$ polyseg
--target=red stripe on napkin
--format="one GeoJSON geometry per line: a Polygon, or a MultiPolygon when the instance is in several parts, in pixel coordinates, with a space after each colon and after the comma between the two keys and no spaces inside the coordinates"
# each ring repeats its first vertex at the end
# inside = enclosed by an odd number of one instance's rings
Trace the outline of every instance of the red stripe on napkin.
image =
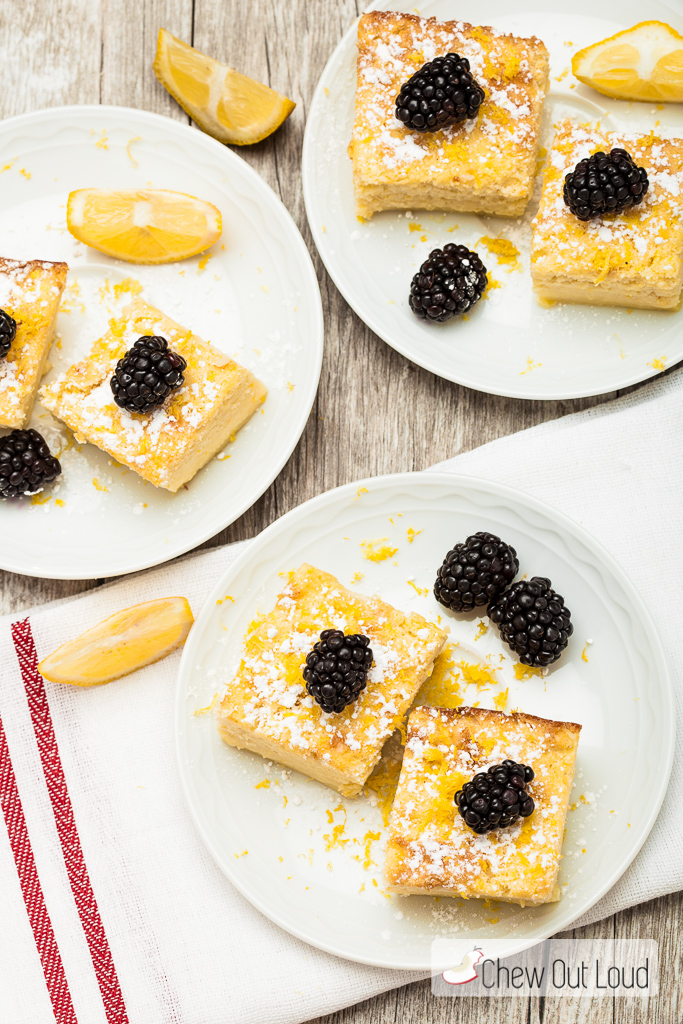
{"type": "Polygon", "coordinates": [[[74,1011],[61,957],[47,909],[36,866],[3,724],[0,717],[0,803],[5,821],[23,896],[43,970],[48,991],[57,1024],[77,1024],[77,1019],[74,1011]]]}
{"type": "Polygon", "coordinates": [[[39,674],[37,654],[29,619],[12,623],[12,634],[26,693],[45,778],[72,891],[89,948],[107,1017],[108,1024],[128,1024],[128,1018],[117,974],[85,862],[49,709],[43,677],[39,674]]]}

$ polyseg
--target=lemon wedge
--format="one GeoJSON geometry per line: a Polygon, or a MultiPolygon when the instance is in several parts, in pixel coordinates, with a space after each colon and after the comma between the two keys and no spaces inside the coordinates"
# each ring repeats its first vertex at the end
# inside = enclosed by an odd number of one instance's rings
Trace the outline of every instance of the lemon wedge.
{"type": "Polygon", "coordinates": [[[52,654],[41,661],[38,667],[40,673],[50,681],[81,686],[92,686],[106,683],[159,660],[184,643],[194,620],[188,601],[181,597],[172,597],[138,604],[110,616],[77,638],[62,645],[52,654]]]}
{"type": "Polygon", "coordinates": [[[153,68],[160,82],[203,131],[225,144],[248,145],[261,141],[274,132],[292,112],[296,104],[285,96],[207,56],[172,35],[162,28],[159,32],[157,50],[153,68]]]}
{"type": "Polygon", "coordinates": [[[106,254],[129,262],[143,264],[159,264],[177,261],[198,254],[211,246],[221,235],[222,225],[220,211],[212,204],[182,193],[163,190],[113,190],[81,189],[70,193],[67,205],[67,225],[71,234],[82,242],[106,254]]]}
{"type": "Polygon", "coordinates": [[[667,24],[659,21],[646,21],[575,53],[572,62],[573,73],[579,80],[606,95],[629,100],[668,102],[683,102],[683,37],[667,24]]]}

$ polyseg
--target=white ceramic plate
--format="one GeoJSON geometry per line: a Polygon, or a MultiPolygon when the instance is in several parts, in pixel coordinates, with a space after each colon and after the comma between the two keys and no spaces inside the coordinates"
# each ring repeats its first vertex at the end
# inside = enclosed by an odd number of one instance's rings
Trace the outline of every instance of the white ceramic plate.
{"type": "Polygon", "coordinates": [[[394,475],[349,485],[317,497],[282,517],[249,545],[209,597],[184,649],[177,688],[176,723],[180,770],[187,801],[204,842],[223,871],[252,904],[287,931],[324,950],[349,959],[380,966],[420,970],[454,966],[431,961],[431,943],[437,937],[484,944],[489,956],[512,954],[568,926],[614,884],[632,860],[651,829],[666,788],[673,752],[673,698],[663,654],[654,627],[635,590],[605,551],[577,525],[549,507],[518,492],[477,479],[445,473],[394,475]],[[346,800],[322,785],[251,754],[225,746],[210,714],[196,715],[230,679],[239,662],[242,636],[258,609],[268,611],[283,584],[282,574],[306,561],[335,574],[342,582],[436,621],[439,612],[459,645],[455,661],[497,666],[497,684],[488,689],[464,688],[464,702],[493,707],[494,696],[509,687],[507,707],[554,719],[582,723],[575,784],[560,877],[563,895],[559,903],[526,909],[501,903],[493,910],[477,900],[385,896],[382,881],[384,829],[380,812],[366,797],[346,800]],[[451,545],[480,529],[492,530],[516,546],[524,572],[549,576],[570,607],[576,629],[567,652],[546,678],[516,679],[513,658],[492,627],[481,637],[478,618],[458,619],[440,607],[430,593],[436,570],[451,545]],[[381,540],[396,553],[380,563],[364,559],[360,541],[381,540]],[[345,821],[346,846],[335,846],[333,828],[345,821]],[[420,532],[409,542],[408,528],[420,532]]]}
{"type": "Polygon", "coordinates": [[[260,497],[285,464],[301,435],[316,394],[322,357],[323,333],[320,293],[307,249],[289,214],[264,181],[238,156],[198,130],[151,113],[123,108],[82,106],[46,110],[0,122],[0,255],[22,259],[66,260],[70,269],[57,327],[58,343],[53,346],[48,380],[82,357],[106,328],[108,318],[132,298],[130,279],[142,285],[141,297],[214,344],[254,372],[270,389],[266,403],[224,452],[175,495],[153,487],[91,445],[69,446],[64,428],[37,403],[31,424],[44,433],[53,450],[61,451],[63,476],[46,494],[15,502],[3,502],[0,568],[48,578],[93,578],[127,573],[165,561],[201,543],[238,518],[260,497]],[[205,257],[157,267],[139,266],[111,259],[73,239],[64,226],[68,191],[88,186],[106,188],[154,187],[182,191],[213,202],[222,211],[223,235],[205,257]]]}
{"type": "MultiPolygon", "coordinates": [[[[331,276],[350,305],[374,332],[412,361],[442,377],[485,392],[527,399],[563,399],[605,393],[643,380],[683,359],[683,314],[561,304],[545,310],[533,298],[529,268],[531,218],[537,209],[540,185],[522,220],[474,215],[387,211],[359,224],[355,214],[351,163],[346,152],[352,131],[355,87],[356,31],[355,23],[332,55],[318,85],[309,113],[303,152],[304,199],[314,240],[331,276]],[[501,286],[469,314],[470,320],[429,326],[415,319],[407,302],[411,278],[431,250],[454,240],[478,249],[486,265],[501,286]],[[481,237],[502,234],[520,248],[523,271],[508,273],[478,242],[481,237]]],[[[670,0],[652,0],[645,10],[640,0],[574,0],[530,0],[526,5],[510,4],[509,0],[460,0],[457,17],[477,25],[490,24],[503,31],[541,37],[551,54],[551,87],[546,106],[541,144],[548,149],[555,121],[568,117],[632,131],[655,129],[663,134],[683,135],[683,104],[655,105],[611,100],[578,83],[570,73],[571,55],[580,48],[646,18],[665,20],[683,31],[680,5],[670,0]]],[[[457,16],[450,0],[426,0],[417,6],[421,15],[447,19],[457,16]]],[[[414,0],[371,3],[369,7],[415,12],[414,0]]]]}

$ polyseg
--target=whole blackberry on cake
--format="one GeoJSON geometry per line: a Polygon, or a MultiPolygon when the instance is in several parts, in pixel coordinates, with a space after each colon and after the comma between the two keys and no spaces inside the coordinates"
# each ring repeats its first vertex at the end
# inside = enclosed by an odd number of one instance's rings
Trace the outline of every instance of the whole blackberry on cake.
{"type": "Polygon", "coordinates": [[[132,413],[146,414],[162,404],[171,393],[181,387],[184,382],[183,372],[187,365],[184,358],[169,348],[167,340],[159,336],[141,336],[118,362],[110,383],[116,404],[132,413]]]}
{"type": "Polygon", "coordinates": [[[9,351],[12,344],[16,336],[17,326],[16,322],[13,317],[4,310],[0,308],[0,358],[5,357],[9,351]]]}
{"type": "Polygon", "coordinates": [[[642,202],[649,188],[649,180],[645,168],[637,166],[629,153],[622,148],[615,148],[608,154],[601,151],[579,162],[571,173],[565,175],[564,192],[564,202],[578,219],[586,221],[604,214],[621,214],[628,208],[642,202]]]}
{"type": "Polygon", "coordinates": [[[58,460],[51,455],[48,445],[40,433],[33,429],[26,430],[14,430],[0,439],[0,499],[37,493],[61,474],[61,466],[58,460]]]}
{"type": "Polygon", "coordinates": [[[550,579],[534,577],[528,580],[521,580],[515,583],[489,606],[488,613],[491,621],[499,627],[503,639],[519,657],[522,663],[530,666],[539,667],[550,665],[558,659],[566,648],[573,629],[570,619],[571,613],[564,603],[564,599],[552,589],[550,579]]]}
{"type": "Polygon", "coordinates": [[[455,53],[449,53],[425,64],[402,85],[396,100],[396,117],[409,129],[420,132],[437,131],[449,121],[459,122],[475,118],[485,97],[484,91],[472,76],[469,61],[455,53]]]}
{"type": "Polygon", "coordinates": [[[369,639],[362,634],[346,635],[341,630],[329,629],[321,632],[320,638],[306,658],[306,666],[303,671],[307,691],[326,713],[340,712],[348,705],[355,701],[366,685],[368,672],[373,660],[373,653],[369,645],[369,639]]]}
{"type": "Polygon", "coordinates": [[[470,251],[466,246],[449,243],[442,249],[434,249],[412,279],[409,301],[412,311],[422,320],[442,322],[468,311],[481,297],[488,283],[487,271],[477,253],[470,251]]]}
{"type": "Polygon", "coordinates": [[[534,770],[528,766],[507,759],[500,764],[490,767],[486,773],[479,773],[459,791],[455,793],[454,800],[464,821],[475,833],[480,834],[512,824],[520,817],[529,817],[535,809],[534,801],[526,789],[526,785],[534,779],[534,770]]]}
{"type": "Polygon", "coordinates": [[[442,604],[456,612],[467,612],[476,607],[486,605],[504,591],[513,580],[520,568],[515,549],[502,541],[498,536],[484,532],[478,532],[457,545],[447,553],[437,575],[434,587],[435,598],[442,604]]]}

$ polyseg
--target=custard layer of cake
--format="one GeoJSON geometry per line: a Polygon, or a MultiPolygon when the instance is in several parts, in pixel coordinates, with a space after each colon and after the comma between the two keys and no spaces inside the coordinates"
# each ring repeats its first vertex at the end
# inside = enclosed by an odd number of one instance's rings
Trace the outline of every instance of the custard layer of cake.
{"type": "Polygon", "coordinates": [[[334,576],[305,564],[294,571],[271,612],[253,622],[245,638],[242,661],[217,711],[217,723],[222,738],[230,745],[251,750],[301,772],[351,797],[357,794],[381,756],[381,748],[403,717],[423,681],[431,674],[434,660],[443,647],[448,635],[416,613],[405,614],[375,597],[366,597],[345,589],[334,576]],[[306,658],[324,628],[342,629],[345,634],[363,633],[369,638],[374,657],[366,688],[356,701],[337,714],[325,714],[306,690],[302,674],[306,658]]]}
{"type": "Polygon", "coordinates": [[[251,417],[265,399],[267,389],[253,374],[144,301],[136,299],[111,321],[107,333],[95,344],[87,359],[76,364],[40,392],[42,404],[70,427],[79,441],[89,441],[155,485],[174,492],[208,462],[251,417]],[[187,362],[183,386],[171,394],[163,405],[147,415],[132,414],[115,404],[109,381],[118,361],[140,336],[161,335],[187,362]]]}
{"type": "Polygon", "coordinates": [[[536,294],[542,300],[673,310],[679,306],[683,281],[683,139],[662,139],[651,133],[647,135],[611,133],[565,121],[559,123],[545,172],[540,208],[534,222],[531,257],[531,273],[536,294]],[[638,165],[646,169],[650,184],[643,202],[619,215],[606,215],[587,222],[579,221],[563,202],[564,178],[580,161],[599,151],[609,152],[613,148],[626,148],[638,165]]]}
{"type": "Polygon", "coordinates": [[[28,424],[53,337],[58,309],[68,270],[67,264],[34,260],[23,262],[0,258],[0,308],[13,317],[17,324],[16,336],[7,355],[0,360],[0,427],[21,428],[28,424]]]}
{"type": "Polygon", "coordinates": [[[548,85],[548,53],[541,40],[504,35],[489,27],[474,27],[461,21],[444,21],[407,14],[380,11],[363,15],[359,22],[355,121],[349,153],[352,160],[358,216],[367,218],[384,209],[429,209],[481,212],[517,217],[523,213],[533,190],[542,108],[548,85]],[[469,59],[472,74],[487,95],[475,120],[446,125],[441,131],[420,133],[407,129],[395,116],[395,100],[403,83],[428,61],[453,51],[469,59]]]}
{"type": "Polygon", "coordinates": [[[485,709],[461,707],[454,709],[419,707],[410,714],[402,769],[390,819],[390,833],[386,858],[386,878],[388,890],[402,895],[417,894],[491,898],[527,906],[559,900],[558,874],[568,802],[573,780],[576,751],[581,727],[577,724],[551,721],[520,713],[510,715],[485,709]],[[468,828],[454,804],[454,795],[471,777],[508,758],[532,767],[536,776],[527,788],[536,805],[531,816],[505,828],[478,835],[468,828]]]}

